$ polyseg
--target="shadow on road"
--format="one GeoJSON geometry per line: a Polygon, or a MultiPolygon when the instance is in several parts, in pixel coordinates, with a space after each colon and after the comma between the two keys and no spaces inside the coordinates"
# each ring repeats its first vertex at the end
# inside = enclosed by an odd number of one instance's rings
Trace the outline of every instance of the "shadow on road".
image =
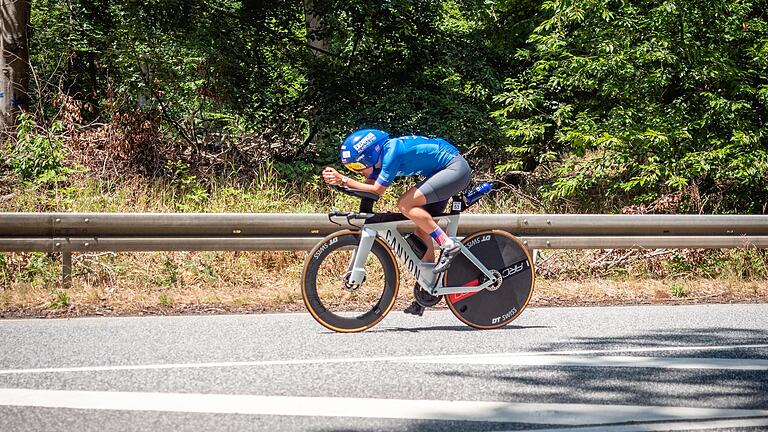
{"type": "MultiPolygon", "coordinates": [[[[586,350],[615,349],[631,347],[638,348],[649,348],[695,346],[726,346],[760,344],[768,344],[768,330],[759,329],[721,328],[714,327],[706,329],[696,329],[674,328],[623,337],[577,338],[572,338],[567,341],[567,347],[561,342],[542,346],[552,351],[565,349],[572,350],[586,350]]],[[[728,350],[730,359],[734,352],[747,354],[744,349],[728,350]]],[[[711,352],[705,352],[704,356],[709,357],[711,352]]]]}
{"type": "MultiPolygon", "coordinates": [[[[462,368],[441,371],[433,374],[471,380],[480,386],[485,380],[506,383],[511,388],[525,388],[525,393],[505,392],[506,400],[518,402],[533,402],[554,397],[561,403],[594,403],[597,396],[604,404],[637,405],[668,405],[694,407],[716,406],[721,408],[768,409],[768,371],[760,370],[632,368],[628,367],[590,367],[558,366],[553,368],[489,366],[493,371],[462,368]]],[[[624,337],[585,338],[544,345],[542,353],[565,351],[606,351],[588,355],[611,356],[630,356],[747,359],[766,359],[767,348],[756,349],[737,345],[768,344],[768,331],[730,328],[704,329],[676,329],[624,337]],[[702,350],[630,351],[635,348],[704,347],[722,347],[723,348],[702,350]]]]}
{"type": "MultiPolygon", "coordinates": [[[[716,408],[729,409],[768,409],[768,373],[764,370],[688,369],[672,369],[629,367],[523,366],[497,365],[447,365],[436,371],[425,371],[425,379],[432,377],[437,381],[448,379],[460,380],[463,386],[489,389],[496,401],[540,403],[547,401],[569,404],[625,405],[716,408]]],[[[737,345],[768,344],[768,331],[759,329],[717,328],[704,330],[680,328],[644,333],[623,337],[598,337],[580,338],[540,344],[542,354],[566,351],[607,351],[583,355],[608,356],[635,356],[697,358],[762,359],[768,358],[768,349],[743,347],[737,345]],[[643,348],[705,347],[721,348],[704,350],[630,351],[643,348]]],[[[400,421],[394,430],[413,432],[456,430],[530,430],[558,427],[553,425],[509,424],[472,422],[420,421],[400,421]]],[[[464,331],[473,329],[458,326],[379,330],[383,332],[396,331],[464,331]]],[[[356,427],[354,430],[388,430],[391,420],[380,420],[379,428],[356,427]]],[[[318,428],[317,431],[338,432],[352,430],[343,428],[318,428]]],[[[450,399],[450,395],[436,395],[434,399],[450,399]]],[[[509,327],[505,330],[515,331],[522,328],[509,327]]]]}
{"type": "Polygon", "coordinates": [[[496,332],[503,331],[514,331],[528,329],[555,328],[552,326],[519,326],[509,325],[498,329],[490,330],[480,330],[464,325],[457,325],[455,326],[440,326],[418,327],[396,327],[368,330],[365,332],[370,333],[405,332],[415,333],[433,331],[492,331],[496,332]]]}

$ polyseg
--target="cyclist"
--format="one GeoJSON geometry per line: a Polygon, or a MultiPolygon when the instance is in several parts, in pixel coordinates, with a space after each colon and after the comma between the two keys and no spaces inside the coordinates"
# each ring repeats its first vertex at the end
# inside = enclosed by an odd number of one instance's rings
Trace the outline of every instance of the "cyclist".
{"type": "MultiPolygon", "coordinates": [[[[435,262],[433,241],[440,247],[441,255],[432,272],[437,273],[445,271],[460,249],[458,242],[452,239],[435,223],[432,216],[443,212],[449,199],[466,188],[470,181],[472,172],[467,162],[453,145],[441,138],[431,138],[413,135],[391,138],[387,132],[374,129],[362,129],[349,134],[340,146],[341,162],[350,170],[366,177],[365,183],[353,180],[328,166],[322,172],[324,180],[330,185],[342,185],[382,195],[397,177],[408,176],[422,176],[422,180],[399,197],[397,205],[400,211],[417,225],[416,234],[428,248],[421,261],[435,262]]],[[[415,301],[404,312],[422,316],[424,307],[415,301]]]]}

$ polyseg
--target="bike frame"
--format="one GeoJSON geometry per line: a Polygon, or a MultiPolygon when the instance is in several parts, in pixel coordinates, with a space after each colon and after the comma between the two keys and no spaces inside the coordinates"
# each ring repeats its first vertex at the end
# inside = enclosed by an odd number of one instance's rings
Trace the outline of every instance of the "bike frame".
{"type": "MultiPolygon", "coordinates": [[[[361,285],[365,278],[365,272],[364,265],[371,250],[374,240],[377,236],[383,239],[397,257],[411,273],[423,289],[435,296],[458,293],[475,292],[491,286],[496,282],[495,277],[488,268],[473,255],[465,245],[460,243],[461,251],[487,278],[485,282],[477,286],[469,286],[449,287],[443,286],[442,273],[438,274],[431,273],[436,263],[422,262],[396,227],[404,222],[401,221],[364,224],[361,228],[361,240],[354,252],[347,269],[349,283],[355,286],[361,285]]],[[[448,220],[446,233],[451,237],[456,238],[460,213],[452,215],[440,216],[435,218],[437,222],[448,220]]]]}

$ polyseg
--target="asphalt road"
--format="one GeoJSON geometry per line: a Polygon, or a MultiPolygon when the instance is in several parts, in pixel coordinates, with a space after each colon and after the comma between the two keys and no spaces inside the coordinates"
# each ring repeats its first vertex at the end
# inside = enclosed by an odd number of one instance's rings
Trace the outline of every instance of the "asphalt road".
{"type": "Polygon", "coordinates": [[[529,430],[590,431],[705,430],[768,430],[768,305],[702,305],[587,308],[527,309],[512,325],[493,331],[477,331],[464,326],[447,311],[429,311],[421,318],[393,312],[373,330],[357,334],[335,334],[316,324],[308,314],[99,318],[59,320],[0,320],[0,431],[156,431],[306,430],[311,431],[391,430],[410,431],[464,430],[469,431],[529,430]]]}

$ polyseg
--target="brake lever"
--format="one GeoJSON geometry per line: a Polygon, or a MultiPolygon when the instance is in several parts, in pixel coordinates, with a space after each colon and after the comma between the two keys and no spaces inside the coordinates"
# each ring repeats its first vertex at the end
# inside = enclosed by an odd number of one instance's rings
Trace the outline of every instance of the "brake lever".
{"type": "Polygon", "coordinates": [[[343,226],[343,225],[333,220],[333,217],[336,217],[343,216],[343,213],[334,208],[332,212],[330,212],[327,214],[329,221],[330,222],[339,226],[343,226]]]}
{"type": "Polygon", "coordinates": [[[352,213],[348,213],[350,214],[347,214],[346,218],[349,225],[359,228],[362,228],[362,225],[356,225],[351,222],[352,217],[354,214],[352,213]]]}

